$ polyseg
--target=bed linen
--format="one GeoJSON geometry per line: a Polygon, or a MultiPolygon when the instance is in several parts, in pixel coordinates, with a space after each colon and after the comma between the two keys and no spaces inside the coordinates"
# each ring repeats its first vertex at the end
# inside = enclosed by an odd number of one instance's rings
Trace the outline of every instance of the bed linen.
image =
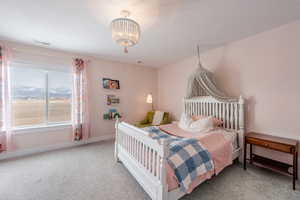
{"type": "MultiPolygon", "coordinates": [[[[217,175],[226,167],[232,164],[233,142],[237,138],[233,134],[225,130],[226,129],[218,128],[213,130],[205,133],[191,133],[183,130],[178,127],[177,124],[170,124],[166,125],[158,126],[161,130],[171,135],[174,135],[179,137],[188,138],[194,138],[198,140],[211,154],[214,164],[214,171],[202,175],[192,182],[187,192],[188,193],[192,192],[194,188],[206,180],[211,178],[213,175],[217,175]]],[[[167,167],[167,180],[169,188],[169,191],[171,191],[178,188],[178,182],[172,168],[167,167]]]]}
{"type": "MultiPolygon", "coordinates": [[[[212,176],[217,175],[226,167],[232,164],[232,160],[233,146],[237,146],[237,134],[233,132],[226,131],[225,129],[219,128],[204,134],[190,134],[184,131],[177,126],[177,124],[169,124],[165,125],[158,126],[161,130],[171,135],[174,135],[178,137],[187,138],[192,138],[196,139],[210,152],[214,165],[214,170],[209,171],[199,176],[194,180],[191,183],[188,188],[185,192],[190,193],[199,185],[203,182],[211,178],[212,176]]],[[[172,167],[167,163],[167,176],[168,192],[179,188],[179,182],[172,167]]],[[[146,128],[148,129],[143,128],[146,132],[150,127],[146,128]]]]}
{"type": "MultiPolygon", "coordinates": [[[[188,193],[192,192],[197,186],[206,180],[211,178],[213,175],[217,175],[226,167],[232,164],[233,144],[237,145],[236,139],[237,135],[226,130],[221,128],[217,128],[211,131],[205,133],[199,132],[201,133],[191,133],[183,130],[179,128],[177,124],[169,124],[160,126],[159,127],[161,130],[171,135],[174,135],[179,137],[188,138],[193,138],[198,139],[201,144],[210,152],[214,163],[215,168],[213,172],[206,173],[194,180],[190,186],[187,192],[188,193]]],[[[167,167],[167,180],[169,188],[167,188],[171,191],[178,188],[178,181],[176,180],[176,176],[174,176],[174,172],[171,168],[167,167]]]]}
{"type": "Polygon", "coordinates": [[[163,140],[168,140],[170,149],[169,148],[170,153],[167,159],[168,163],[175,175],[178,181],[181,191],[187,193],[188,190],[192,182],[197,179],[197,177],[201,176],[205,174],[214,170],[214,166],[212,158],[210,153],[203,146],[197,139],[191,138],[182,138],[170,135],[162,131],[156,127],[149,127],[147,130],[152,138],[161,142],[163,140]]]}

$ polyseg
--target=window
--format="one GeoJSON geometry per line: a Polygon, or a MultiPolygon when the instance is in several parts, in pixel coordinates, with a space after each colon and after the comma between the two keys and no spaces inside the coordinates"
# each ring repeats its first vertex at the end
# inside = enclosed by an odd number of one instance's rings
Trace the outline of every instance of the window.
{"type": "Polygon", "coordinates": [[[48,91],[49,89],[48,95],[49,99],[48,108],[48,122],[54,122],[52,123],[62,122],[66,122],[71,121],[71,98],[72,78],[71,74],[68,73],[51,71],[52,72],[48,72],[48,91]]]}
{"type": "Polygon", "coordinates": [[[57,124],[65,124],[71,122],[72,74],[70,72],[62,71],[54,71],[42,68],[34,67],[30,68],[26,67],[15,67],[13,64],[10,71],[12,102],[12,127],[39,126],[57,124]]]}

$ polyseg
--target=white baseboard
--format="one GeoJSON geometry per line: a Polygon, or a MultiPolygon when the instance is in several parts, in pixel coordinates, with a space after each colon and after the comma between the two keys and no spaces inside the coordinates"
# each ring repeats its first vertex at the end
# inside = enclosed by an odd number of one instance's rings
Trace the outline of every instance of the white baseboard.
{"type": "Polygon", "coordinates": [[[0,153],[0,160],[1,160],[20,157],[34,154],[46,152],[55,150],[67,148],[84,145],[97,142],[108,140],[110,140],[114,138],[114,135],[104,135],[102,136],[89,138],[88,140],[84,141],[62,143],[60,144],[56,144],[38,147],[36,148],[31,148],[27,149],[19,150],[11,152],[4,152],[0,153]]]}

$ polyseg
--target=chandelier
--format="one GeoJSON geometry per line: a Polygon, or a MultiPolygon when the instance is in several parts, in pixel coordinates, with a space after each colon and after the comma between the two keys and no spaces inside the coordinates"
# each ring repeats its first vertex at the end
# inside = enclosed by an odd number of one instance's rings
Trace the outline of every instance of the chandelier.
{"type": "Polygon", "coordinates": [[[111,23],[112,35],[112,39],[118,44],[123,47],[124,47],[124,52],[128,54],[128,50],[127,48],[135,45],[138,43],[140,36],[140,27],[138,23],[133,20],[128,18],[130,16],[130,12],[128,11],[122,10],[124,11],[121,11],[122,18],[118,18],[113,20],[111,23]]]}

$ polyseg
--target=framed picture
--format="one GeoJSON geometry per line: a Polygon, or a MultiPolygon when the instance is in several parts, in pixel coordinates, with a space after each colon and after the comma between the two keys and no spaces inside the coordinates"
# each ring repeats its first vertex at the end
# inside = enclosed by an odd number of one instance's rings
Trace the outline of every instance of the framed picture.
{"type": "Polygon", "coordinates": [[[107,95],[107,105],[118,104],[120,103],[120,99],[114,95],[107,95]]]}
{"type": "Polygon", "coordinates": [[[112,120],[117,118],[121,118],[122,117],[121,114],[116,110],[118,109],[109,109],[108,112],[104,113],[103,115],[103,119],[106,120],[112,120]]]}
{"type": "Polygon", "coordinates": [[[120,84],[119,80],[113,80],[109,78],[103,78],[103,88],[108,89],[120,89],[120,84]]]}

